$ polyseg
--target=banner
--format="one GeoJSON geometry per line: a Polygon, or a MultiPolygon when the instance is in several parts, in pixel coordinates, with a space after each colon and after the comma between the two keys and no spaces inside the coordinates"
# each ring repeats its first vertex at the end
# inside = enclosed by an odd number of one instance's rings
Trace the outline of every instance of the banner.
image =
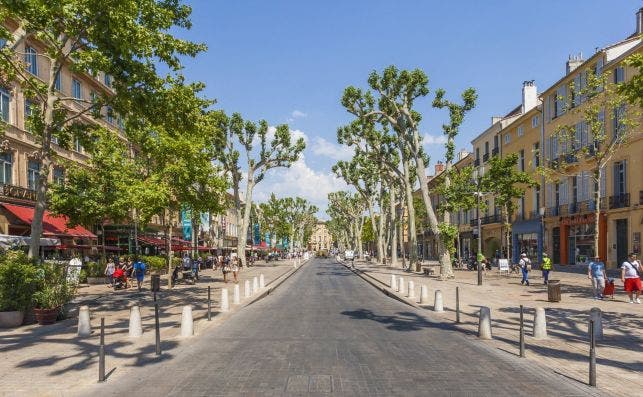
{"type": "Polygon", "coordinates": [[[204,213],[200,213],[200,223],[199,227],[201,232],[207,233],[209,232],[211,227],[210,222],[210,216],[209,212],[202,212],[204,213]]]}
{"type": "Polygon", "coordinates": [[[192,241],[192,229],[191,214],[191,210],[188,208],[183,208],[181,211],[181,215],[183,232],[183,236],[184,240],[191,241],[192,241]]]}
{"type": "Polygon", "coordinates": [[[260,231],[259,224],[254,224],[253,229],[253,244],[256,245],[260,245],[261,243],[261,236],[260,231]]]}

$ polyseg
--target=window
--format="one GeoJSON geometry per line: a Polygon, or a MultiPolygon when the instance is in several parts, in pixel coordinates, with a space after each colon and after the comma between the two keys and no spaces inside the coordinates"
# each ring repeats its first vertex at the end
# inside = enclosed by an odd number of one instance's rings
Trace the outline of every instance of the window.
{"type": "Polygon", "coordinates": [[[560,116],[565,113],[566,93],[566,86],[560,86],[556,91],[554,105],[554,118],[560,116]]]}
{"type": "Polygon", "coordinates": [[[524,134],[524,128],[523,126],[519,126],[517,129],[517,133],[518,137],[522,137],[524,134]]]}
{"type": "Polygon", "coordinates": [[[536,128],[539,124],[539,117],[540,116],[536,115],[532,117],[531,122],[532,128],[536,128]]]}
{"type": "Polygon", "coordinates": [[[120,130],[123,130],[124,128],[124,119],[120,116],[118,116],[117,119],[117,124],[120,130]]]}
{"type": "Polygon", "coordinates": [[[614,137],[616,138],[622,135],[625,130],[625,126],[623,122],[623,119],[625,115],[626,109],[624,103],[614,110],[613,126],[614,132],[614,137]]]}
{"type": "Polygon", "coordinates": [[[534,192],[534,199],[533,204],[534,202],[534,210],[537,214],[541,206],[540,203],[540,196],[541,192],[540,185],[536,185],[534,192]]]}
{"type": "Polygon", "coordinates": [[[114,120],[113,119],[114,117],[113,110],[111,107],[107,107],[106,118],[108,123],[113,124],[114,120]]]}
{"type": "Polygon", "coordinates": [[[83,146],[81,144],[79,139],[77,138],[76,137],[74,144],[74,148],[76,152],[81,153],[83,152],[83,146]]]}
{"type": "Polygon", "coordinates": [[[54,88],[59,91],[62,91],[62,83],[61,74],[59,70],[56,74],[54,84],[54,88]]]}
{"type": "Polygon", "coordinates": [[[106,86],[111,87],[112,85],[112,79],[111,75],[105,73],[104,78],[104,83],[106,86]]]}
{"type": "Polygon", "coordinates": [[[494,135],[494,149],[498,149],[499,145],[499,139],[498,135],[494,135]]]}
{"type": "Polygon", "coordinates": [[[53,170],[53,182],[60,185],[64,184],[65,180],[65,176],[64,169],[61,167],[55,167],[53,170]]]}
{"type": "Polygon", "coordinates": [[[29,46],[25,46],[25,63],[27,63],[27,70],[32,74],[37,76],[38,74],[37,53],[35,49],[29,46]]]}
{"type": "Polygon", "coordinates": [[[478,148],[476,148],[476,160],[479,161],[480,159],[480,149],[478,148]]]}
{"type": "Polygon", "coordinates": [[[6,39],[2,38],[0,38],[0,48],[4,47],[6,43],[6,39]]]}
{"type": "Polygon", "coordinates": [[[525,171],[525,154],[524,149],[521,149],[519,152],[519,167],[520,171],[525,171]]]}
{"type": "Polygon", "coordinates": [[[535,168],[540,166],[540,153],[539,142],[537,142],[533,144],[532,149],[533,158],[532,163],[533,164],[532,168],[535,169],[535,168]]]}
{"type": "Polygon", "coordinates": [[[625,194],[627,190],[626,177],[626,161],[625,160],[614,163],[614,195],[619,196],[625,194]]]}
{"type": "Polygon", "coordinates": [[[3,122],[9,123],[10,121],[10,113],[9,109],[10,105],[10,100],[11,98],[8,92],[3,89],[0,88],[0,120],[5,121],[3,122]]]}
{"type": "Polygon", "coordinates": [[[29,118],[32,114],[32,110],[33,104],[30,100],[26,99],[25,98],[24,107],[24,129],[27,131],[31,132],[31,128],[29,126],[29,118]]]}
{"type": "Polygon", "coordinates": [[[485,142],[485,155],[488,155],[489,153],[489,142],[487,142],[489,141],[485,142]]]}
{"type": "Polygon", "coordinates": [[[511,136],[510,133],[506,133],[508,134],[505,134],[505,138],[504,140],[505,144],[509,144],[511,140],[511,136]]]}
{"type": "Polygon", "coordinates": [[[36,190],[36,184],[38,176],[40,169],[40,162],[33,160],[29,160],[27,170],[27,188],[31,190],[36,190]]]}
{"type": "Polygon", "coordinates": [[[616,84],[623,83],[625,79],[624,67],[616,67],[614,70],[614,83],[616,84]]]}
{"type": "Polygon", "coordinates": [[[0,156],[0,183],[5,184],[12,184],[12,174],[13,158],[12,153],[2,153],[0,156]]]}
{"type": "Polygon", "coordinates": [[[76,79],[72,79],[72,96],[76,99],[82,99],[82,87],[81,83],[77,80],[76,79]]]}

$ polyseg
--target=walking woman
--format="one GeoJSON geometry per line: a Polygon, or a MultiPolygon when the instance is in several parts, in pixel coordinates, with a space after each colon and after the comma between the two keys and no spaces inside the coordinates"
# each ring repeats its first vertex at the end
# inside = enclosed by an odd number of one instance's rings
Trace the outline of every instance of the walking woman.
{"type": "Polygon", "coordinates": [[[239,260],[238,256],[236,256],[232,259],[232,263],[231,270],[233,274],[234,282],[235,284],[238,283],[239,260]]]}
{"type": "Polygon", "coordinates": [[[527,286],[529,286],[528,274],[531,269],[531,263],[529,259],[526,254],[527,253],[521,253],[521,258],[519,262],[519,266],[520,266],[522,272],[522,276],[521,285],[523,285],[526,283],[527,286]]]}

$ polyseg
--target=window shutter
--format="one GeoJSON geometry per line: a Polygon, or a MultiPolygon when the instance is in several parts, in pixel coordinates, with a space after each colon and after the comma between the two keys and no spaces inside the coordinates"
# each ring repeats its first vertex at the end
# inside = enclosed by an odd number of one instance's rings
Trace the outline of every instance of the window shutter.
{"type": "Polygon", "coordinates": [[[602,167],[600,170],[600,181],[601,186],[600,187],[600,191],[601,197],[605,197],[606,195],[606,172],[607,174],[605,167],[602,167]]]}

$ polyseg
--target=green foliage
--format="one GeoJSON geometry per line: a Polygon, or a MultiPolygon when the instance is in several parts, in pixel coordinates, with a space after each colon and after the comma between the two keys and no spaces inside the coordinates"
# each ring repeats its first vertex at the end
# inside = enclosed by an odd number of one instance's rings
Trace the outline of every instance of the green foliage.
{"type": "Polygon", "coordinates": [[[458,235],[458,230],[457,226],[451,224],[443,223],[443,222],[438,225],[440,232],[440,237],[442,240],[445,247],[452,256],[455,253],[456,249],[455,245],[455,241],[458,235]]]}
{"type": "Polygon", "coordinates": [[[104,277],[105,275],[104,270],[106,269],[100,263],[94,262],[87,262],[83,267],[85,271],[86,276],[89,277],[97,278],[104,277]]]}
{"type": "Polygon", "coordinates": [[[32,300],[32,296],[39,286],[37,269],[33,262],[21,251],[7,251],[0,259],[0,311],[23,311],[30,307],[32,300]]]}
{"type": "MultiPolygon", "coordinates": [[[[364,222],[364,225],[362,229],[362,233],[361,237],[363,243],[375,242],[376,240],[376,234],[370,222],[364,222]]],[[[377,219],[380,216],[376,216],[377,219]]]]}
{"type": "Polygon", "coordinates": [[[452,213],[461,210],[468,210],[476,206],[476,199],[475,195],[477,188],[473,180],[473,167],[465,167],[461,169],[454,169],[449,173],[450,182],[448,186],[445,182],[444,176],[442,174],[436,190],[442,198],[438,211],[442,213],[445,211],[452,213]]]}
{"type": "Polygon", "coordinates": [[[629,103],[643,107],[643,54],[637,53],[632,55],[625,60],[625,64],[629,66],[637,69],[637,73],[634,73],[630,80],[622,84],[619,88],[619,92],[625,95],[629,103]]]}
{"type": "Polygon", "coordinates": [[[489,161],[489,167],[482,179],[481,186],[483,191],[493,195],[495,204],[500,207],[504,207],[507,212],[507,219],[510,219],[517,206],[516,200],[524,196],[526,187],[533,187],[538,185],[532,176],[522,171],[517,171],[518,157],[518,153],[513,153],[503,157],[493,156],[489,161]]]}
{"type": "Polygon", "coordinates": [[[141,260],[147,265],[147,269],[151,272],[155,272],[159,273],[166,269],[166,259],[161,256],[140,256],[141,260]]]}
{"type": "Polygon", "coordinates": [[[39,308],[48,309],[58,308],[69,302],[74,297],[76,289],[74,285],[68,282],[65,276],[65,267],[55,264],[45,263],[39,266],[38,272],[39,288],[33,295],[33,300],[35,307],[39,308]]]}

